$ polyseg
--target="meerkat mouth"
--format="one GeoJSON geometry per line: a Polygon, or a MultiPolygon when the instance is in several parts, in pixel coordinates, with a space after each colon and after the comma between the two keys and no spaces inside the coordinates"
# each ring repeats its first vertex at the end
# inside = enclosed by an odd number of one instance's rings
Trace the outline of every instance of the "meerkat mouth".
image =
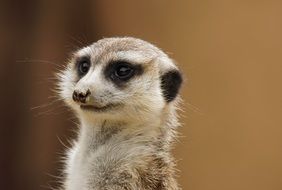
{"type": "Polygon", "coordinates": [[[89,111],[102,112],[106,111],[111,110],[121,105],[119,104],[108,104],[108,105],[100,107],[99,106],[89,105],[80,105],[80,108],[83,110],[89,111]]]}

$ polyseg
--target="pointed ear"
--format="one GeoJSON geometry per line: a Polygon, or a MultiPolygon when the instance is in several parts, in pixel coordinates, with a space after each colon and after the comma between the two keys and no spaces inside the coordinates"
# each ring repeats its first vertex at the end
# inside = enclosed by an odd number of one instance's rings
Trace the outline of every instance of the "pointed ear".
{"type": "Polygon", "coordinates": [[[165,102],[170,102],[175,99],[178,94],[180,88],[183,80],[182,77],[181,73],[178,70],[174,69],[173,70],[169,70],[163,74],[161,76],[161,88],[163,93],[164,99],[167,101],[165,102]]]}

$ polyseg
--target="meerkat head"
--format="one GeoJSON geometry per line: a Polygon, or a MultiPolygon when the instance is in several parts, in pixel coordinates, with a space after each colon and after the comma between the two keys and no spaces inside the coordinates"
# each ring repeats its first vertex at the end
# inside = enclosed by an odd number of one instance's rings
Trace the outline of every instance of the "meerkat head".
{"type": "Polygon", "coordinates": [[[70,60],[65,70],[59,74],[60,81],[58,86],[60,95],[70,107],[74,109],[77,114],[82,117],[97,119],[111,119],[122,120],[126,119],[135,121],[139,119],[153,119],[159,116],[167,106],[172,105],[177,96],[182,82],[182,78],[178,69],[171,59],[162,51],[153,45],[140,39],[126,37],[124,38],[107,38],[100,40],[93,44],[77,51],[70,60]]]}

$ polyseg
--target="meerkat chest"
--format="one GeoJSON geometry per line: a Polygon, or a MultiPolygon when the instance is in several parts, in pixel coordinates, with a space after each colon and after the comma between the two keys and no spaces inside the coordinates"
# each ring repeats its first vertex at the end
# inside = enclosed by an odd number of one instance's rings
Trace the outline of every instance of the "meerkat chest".
{"type": "Polygon", "coordinates": [[[145,167],[146,162],[143,158],[148,154],[148,150],[144,147],[138,147],[131,144],[118,144],[114,144],[117,142],[109,142],[106,144],[95,147],[82,147],[76,146],[70,151],[69,156],[69,160],[67,166],[67,172],[66,190],[78,190],[76,189],[85,190],[120,189],[126,188],[133,189],[138,189],[137,187],[133,187],[137,184],[134,181],[138,176],[136,168],[145,167]]]}

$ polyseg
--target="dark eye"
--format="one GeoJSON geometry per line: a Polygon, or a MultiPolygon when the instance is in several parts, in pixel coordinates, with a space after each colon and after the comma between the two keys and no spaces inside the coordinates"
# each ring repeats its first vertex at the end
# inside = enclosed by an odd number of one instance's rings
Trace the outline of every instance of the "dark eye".
{"type": "Polygon", "coordinates": [[[131,68],[131,67],[127,65],[121,64],[122,65],[118,65],[115,70],[114,73],[115,77],[117,77],[117,78],[125,80],[128,79],[133,76],[134,72],[133,68],[131,68]]]}
{"type": "Polygon", "coordinates": [[[89,70],[90,66],[90,61],[88,60],[81,60],[78,64],[78,72],[80,76],[84,76],[89,70]]]}
{"type": "Polygon", "coordinates": [[[134,64],[124,61],[120,60],[122,61],[113,61],[108,63],[104,70],[104,74],[106,79],[110,79],[113,83],[119,87],[125,86],[127,82],[131,79],[136,76],[140,76],[143,72],[143,69],[141,65],[139,64],[134,64]]]}

